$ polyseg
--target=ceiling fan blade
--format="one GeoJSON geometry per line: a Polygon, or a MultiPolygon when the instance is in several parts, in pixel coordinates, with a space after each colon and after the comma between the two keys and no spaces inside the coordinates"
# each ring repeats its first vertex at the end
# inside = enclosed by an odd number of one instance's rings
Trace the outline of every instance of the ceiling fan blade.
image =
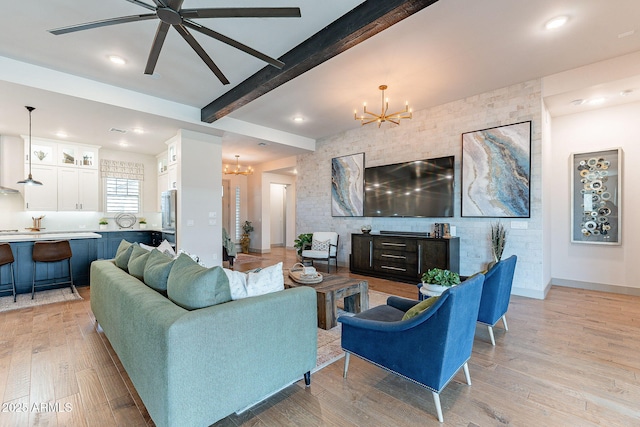
{"type": "Polygon", "coordinates": [[[157,15],[155,13],[151,14],[134,15],[116,18],[107,19],[98,21],[75,25],[49,30],[49,32],[55,35],[59,35],[101,27],[131,22],[142,21],[152,19],[156,19],[157,15]]]}
{"type": "Polygon", "coordinates": [[[224,75],[221,71],[200,45],[184,26],[180,25],[174,25],[174,27],[178,32],[207,65],[223,84],[226,85],[230,83],[228,79],[224,75]]]}
{"type": "Polygon", "coordinates": [[[290,7],[256,8],[248,8],[211,8],[189,9],[184,9],[180,11],[183,18],[255,18],[253,17],[276,18],[301,17],[300,8],[290,7]]]}
{"type": "Polygon", "coordinates": [[[170,25],[164,22],[160,22],[158,26],[154,40],[149,55],[145,69],[144,74],[152,75],[155,69],[159,56],[167,34],[170,27],[170,25]]]}
{"type": "Polygon", "coordinates": [[[279,69],[283,68],[285,64],[283,62],[268,56],[235,40],[214,31],[197,23],[187,19],[183,20],[183,25],[202,33],[231,46],[268,63],[279,69]]]}
{"type": "MultiPolygon", "coordinates": [[[[155,11],[156,9],[157,8],[151,5],[150,5],[138,0],[125,0],[127,1],[134,4],[138,5],[145,8],[149,10],[155,11]]],[[[154,3],[158,4],[158,1],[154,0],[154,3]]]]}

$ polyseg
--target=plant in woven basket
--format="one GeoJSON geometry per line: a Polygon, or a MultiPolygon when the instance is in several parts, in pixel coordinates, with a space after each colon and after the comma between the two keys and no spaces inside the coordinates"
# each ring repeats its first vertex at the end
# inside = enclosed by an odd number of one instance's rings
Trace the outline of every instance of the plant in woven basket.
{"type": "Polygon", "coordinates": [[[491,244],[492,254],[494,258],[494,263],[500,262],[506,243],[506,229],[502,223],[498,222],[499,223],[491,224],[491,244]]]}

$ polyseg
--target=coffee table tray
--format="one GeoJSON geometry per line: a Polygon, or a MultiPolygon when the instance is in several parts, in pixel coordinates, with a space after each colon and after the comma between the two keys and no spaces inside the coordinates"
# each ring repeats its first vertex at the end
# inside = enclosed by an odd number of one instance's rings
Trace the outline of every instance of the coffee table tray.
{"type": "Polygon", "coordinates": [[[316,277],[309,277],[302,274],[302,271],[293,271],[289,270],[289,277],[296,282],[302,284],[316,284],[322,282],[323,278],[322,274],[318,273],[316,277]]]}

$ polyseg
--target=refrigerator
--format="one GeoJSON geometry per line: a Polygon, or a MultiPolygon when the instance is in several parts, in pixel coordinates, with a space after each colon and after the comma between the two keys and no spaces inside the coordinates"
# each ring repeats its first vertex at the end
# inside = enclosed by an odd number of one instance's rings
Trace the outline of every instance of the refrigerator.
{"type": "Polygon", "coordinates": [[[162,227],[163,238],[175,245],[176,239],[176,230],[177,208],[177,190],[169,190],[161,193],[162,227]]]}

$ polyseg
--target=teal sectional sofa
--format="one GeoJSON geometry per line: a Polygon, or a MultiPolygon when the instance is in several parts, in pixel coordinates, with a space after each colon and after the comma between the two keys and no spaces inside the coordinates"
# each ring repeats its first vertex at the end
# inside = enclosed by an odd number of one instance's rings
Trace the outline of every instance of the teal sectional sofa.
{"type": "Polygon", "coordinates": [[[90,275],[91,307],[96,319],[118,356],[156,426],[207,426],[233,413],[244,409],[303,377],[310,382],[309,373],[316,365],[317,337],[316,295],[314,289],[301,287],[228,302],[190,311],[184,309],[117,266],[111,259],[92,262],[90,275]]]}

